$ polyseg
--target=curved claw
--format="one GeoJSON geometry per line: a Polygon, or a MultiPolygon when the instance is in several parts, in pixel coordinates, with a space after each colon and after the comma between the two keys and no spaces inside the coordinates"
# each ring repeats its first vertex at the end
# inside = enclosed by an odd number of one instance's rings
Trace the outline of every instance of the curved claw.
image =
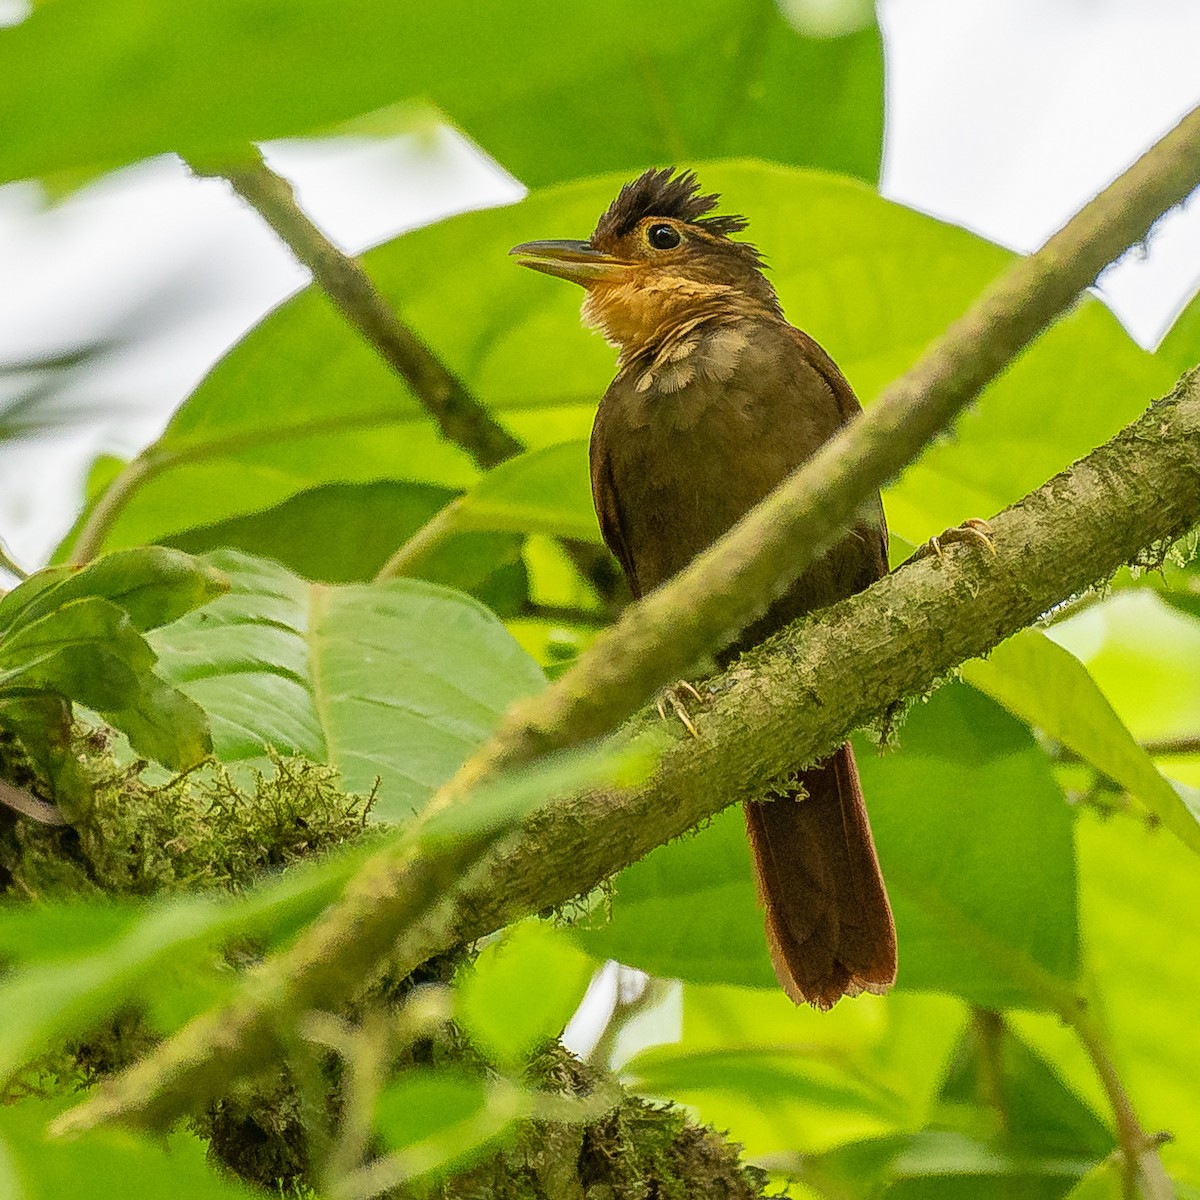
{"type": "Polygon", "coordinates": [[[669,702],[672,710],[694,738],[699,739],[699,735],[691,719],[684,702],[679,693],[684,692],[700,704],[704,704],[704,699],[694,686],[687,681],[681,680],[663,690],[657,698],[656,707],[661,719],[668,720],[666,707],[669,702]]]}
{"type": "Polygon", "coordinates": [[[910,561],[914,561],[934,555],[941,559],[943,555],[942,545],[956,542],[964,542],[985,547],[992,556],[996,554],[992,528],[986,520],[975,518],[968,518],[959,525],[946,530],[941,534],[931,538],[912,555],[910,561]]]}

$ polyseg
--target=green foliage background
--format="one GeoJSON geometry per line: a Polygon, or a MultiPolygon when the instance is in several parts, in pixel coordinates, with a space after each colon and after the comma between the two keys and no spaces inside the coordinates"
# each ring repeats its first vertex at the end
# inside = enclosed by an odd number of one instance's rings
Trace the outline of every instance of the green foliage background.
{"type": "MultiPolygon", "coordinates": [[[[395,133],[438,118],[456,125],[532,189],[520,205],[457,217],[375,247],[362,262],[397,311],[529,450],[485,475],[439,435],[418,401],[313,288],[280,305],[224,357],[133,464],[98,460],[81,520],[56,556],[65,562],[84,529],[106,556],[84,575],[41,574],[0,603],[0,717],[78,807],[88,800],[65,772],[63,737],[30,738],[30,722],[77,702],[103,713],[143,753],[177,769],[198,761],[209,745],[195,713],[206,713],[217,757],[237,771],[271,770],[274,751],[333,765],[353,792],[378,786],[373,816],[401,824],[489,733],[506,706],[562,667],[605,619],[603,604],[569,565],[555,538],[600,542],[586,483],[584,438],[614,363],[611,350],[579,328],[577,293],[513,267],[506,249],[530,237],[586,235],[620,183],[648,164],[684,163],[748,217],[789,315],[831,350],[867,405],[1013,257],[1006,251],[875,194],[883,126],[883,47],[870,13],[833,38],[809,35],[773,4],[712,0],[657,5],[655,22],[672,36],[647,44],[643,6],[612,0],[600,22],[583,5],[225,0],[185,8],[162,0],[54,0],[0,37],[0,179],[40,177],[57,191],[160,151],[218,168],[268,137],[395,133]],[[125,583],[145,576],[184,600],[146,620],[125,583]],[[430,534],[402,580],[372,581],[381,564],[416,533],[430,534]],[[34,649],[6,614],[37,592],[43,638],[34,649]],[[101,647],[131,672],[101,671],[101,647]]],[[[1182,1190],[1200,1185],[1199,870],[1200,757],[1145,749],[1200,733],[1200,572],[1172,559],[1157,573],[1119,579],[1039,632],[1028,631],[914,708],[893,751],[857,750],[897,918],[903,965],[894,995],[842,1003],[831,1015],[795,1010],[773,986],[737,813],[627,869],[585,920],[569,929],[519,925],[462,974],[455,1014],[494,1071],[486,1085],[448,1069],[391,1083],[376,1116],[385,1147],[444,1146],[422,1162],[436,1175],[534,1111],[514,1073],[542,1038],[559,1035],[596,967],[610,957],[675,983],[618,1012],[601,1046],[621,1079],[643,1095],[688,1103],[804,1196],[1115,1197],[1113,1116],[1079,1031],[1062,1019],[1082,994],[1089,1036],[1115,1064],[1147,1129],[1175,1132],[1162,1157],[1182,1190]]],[[[184,897],[162,911],[75,904],[51,893],[0,916],[7,1074],[136,998],[167,1033],[214,995],[214,948],[246,933],[277,941],[329,897],[351,867],[341,859],[264,884],[241,902],[184,897]]],[[[949,525],[1005,507],[1119,429],[1200,357],[1200,299],[1154,355],[1137,348],[1100,302],[1088,297],[1002,376],[884,497],[898,555],[949,525]]],[[[0,1175],[12,1196],[108,1195],[133,1173],[155,1194],[220,1196],[240,1189],[203,1166],[197,1140],[181,1133],[169,1145],[102,1133],[70,1145],[44,1139],[46,1112],[63,1097],[0,1107],[0,1175]]],[[[481,804],[470,836],[510,819],[549,784],[481,804]]],[[[573,764],[568,782],[613,765],[573,764]]]]}

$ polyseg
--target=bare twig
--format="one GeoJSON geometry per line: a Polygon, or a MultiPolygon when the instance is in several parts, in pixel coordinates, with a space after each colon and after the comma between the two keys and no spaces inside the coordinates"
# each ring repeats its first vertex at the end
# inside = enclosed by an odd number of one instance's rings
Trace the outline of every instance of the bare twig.
{"type": "MultiPolygon", "coordinates": [[[[336,308],[407,384],[450,441],[466,450],[481,468],[489,468],[523,451],[522,443],[501,426],[411,328],[404,323],[380,293],[359,263],[336,247],[298,206],[290,182],[269,169],[256,150],[251,159],[219,172],[262,217],[302,263],[312,272],[314,282],[334,301],[336,308]]],[[[214,174],[211,170],[193,165],[198,174],[214,174]]]]}
{"type": "Polygon", "coordinates": [[[37,822],[49,825],[62,825],[68,823],[61,809],[34,796],[26,790],[0,779],[0,804],[37,822]]]}
{"type": "Polygon", "coordinates": [[[1123,1193],[1124,1200],[1174,1200],[1175,1190],[1163,1168],[1158,1148],[1168,1137],[1163,1134],[1149,1134],[1142,1127],[1096,1022],[1081,1002],[1072,1010],[1062,1011],[1061,1015],[1074,1030],[1091,1061],[1113,1111],[1120,1150],[1123,1193]]]}

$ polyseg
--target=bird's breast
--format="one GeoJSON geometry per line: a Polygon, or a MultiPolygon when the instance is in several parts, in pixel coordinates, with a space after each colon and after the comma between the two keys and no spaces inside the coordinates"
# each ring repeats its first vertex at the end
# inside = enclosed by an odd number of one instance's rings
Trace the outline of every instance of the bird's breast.
{"type": "Polygon", "coordinates": [[[753,332],[734,325],[708,333],[688,332],[643,361],[632,361],[612,385],[602,402],[593,436],[593,456],[604,459],[603,478],[625,529],[623,536],[643,589],[651,588],[677,572],[758,503],[835,430],[840,421],[835,402],[824,380],[792,352],[790,343],[763,345],[753,332]]]}

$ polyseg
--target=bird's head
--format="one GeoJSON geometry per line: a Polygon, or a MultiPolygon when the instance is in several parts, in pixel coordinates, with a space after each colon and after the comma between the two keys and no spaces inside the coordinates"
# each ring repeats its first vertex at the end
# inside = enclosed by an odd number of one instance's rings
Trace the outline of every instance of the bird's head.
{"type": "Polygon", "coordinates": [[[600,329],[628,358],[686,324],[737,315],[781,315],[776,293],[763,274],[763,259],[753,245],[730,238],[747,227],[745,219],[736,215],[707,216],[719,203],[717,194],[699,195],[695,174],[668,169],[648,171],[623,187],[587,241],[541,241],[522,243],[510,251],[524,266],[576,282],[585,288],[584,321],[600,329]]]}

